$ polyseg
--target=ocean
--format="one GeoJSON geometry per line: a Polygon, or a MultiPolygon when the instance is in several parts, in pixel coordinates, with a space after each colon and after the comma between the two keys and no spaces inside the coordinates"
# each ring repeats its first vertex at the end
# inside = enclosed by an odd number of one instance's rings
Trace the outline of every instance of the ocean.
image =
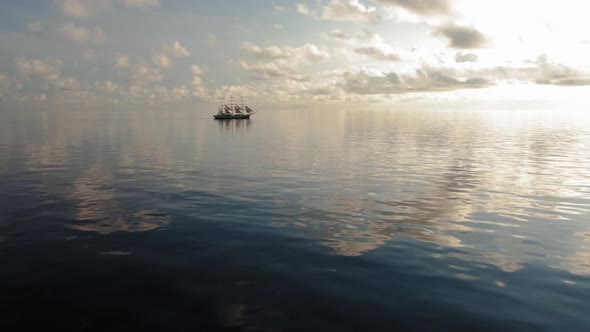
{"type": "Polygon", "coordinates": [[[2,112],[0,116],[0,330],[121,331],[590,331],[590,116],[566,111],[467,110],[447,111],[407,110],[328,110],[261,111],[248,120],[215,121],[208,110],[183,111],[77,110],[2,112]]]}

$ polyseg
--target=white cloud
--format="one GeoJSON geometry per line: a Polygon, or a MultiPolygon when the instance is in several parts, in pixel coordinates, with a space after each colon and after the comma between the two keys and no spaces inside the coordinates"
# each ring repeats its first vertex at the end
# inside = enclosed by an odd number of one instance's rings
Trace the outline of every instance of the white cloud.
{"type": "Polygon", "coordinates": [[[112,7],[112,0],[56,0],[57,5],[59,6],[63,14],[69,16],[79,18],[84,18],[89,16],[95,13],[112,7]]]}
{"type": "Polygon", "coordinates": [[[104,32],[100,27],[96,27],[92,30],[88,29],[88,28],[71,23],[65,25],[58,29],[58,34],[64,38],[68,39],[68,40],[80,43],[102,43],[105,38],[104,32]]]}
{"type": "Polygon", "coordinates": [[[26,31],[30,33],[41,33],[43,30],[43,26],[40,22],[36,21],[35,22],[31,22],[26,25],[26,31]]]}
{"type": "Polygon", "coordinates": [[[473,62],[478,62],[478,60],[479,58],[477,54],[473,53],[467,53],[457,52],[454,58],[456,63],[473,62]]]}
{"type": "Polygon", "coordinates": [[[190,95],[190,91],[189,90],[186,86],[182,85],[182,86],[175,87],[171,89],[170,88],[169,95],[174,99],[182,99],[187,97],[190,95]]]}
{"type": "Polygon", "coordinates": [[[153,7],[157,7],[161,4],[159,0],[54,0],[64,15],[79,18],[85,18],[106,10],[112,9],[116,4],[120,4],[128,8],[143,9],[147,9],[153,7]]]}
{"type": "Polygon", "coordinates": [[[115,84],[114,84],[109,80],[105,80],[103,81],[95,81],[94,86],[100,91],[107,92],[111,93],[115,91],[119,87],[115,84]]]}
{"type": "Polygon", "coordinates": [[[398,7],[413,13],[415,14],[428,16],[435,15],[447,15],[451,14],[451,0],[377,0],[377,2],[387,7],[398,7]]]}
{"type": "Polygon", "coordinates": [[[83,56],[84,60],[89,61],[94,61],[96,58],[96,54],[94,50],[92,49],[88,49],[84,51],[83,56]]]}
{"type": "Polygon", "coordinates": [[[313,44],[306,44],[301,47],[283,47],[275,46],[263,47],[257,46],[251,43],[246,42],[242,44],[242,50],[249,56],[261,59],[284,59],[293,63],[306,62],[316,63],[328,61],[331,55],[328,51],[313,44]]]}
{"type": "Polygon", "coordinates": [[[160,71],[154,68],[144,65],[139,65],[135,70],[133,76],[133,80],[137,86],[141,86],[147,83],[158,82],[163,80],[163,76],[160,71]]]}
{"type": "Polygon", "coordinates": [[[283,78],[294,78],[296,74],[292,66],[287,64],[274,62],[266,62],[250,64],[244,61],[240,61],[240,64],[243,69],[249,71],[253,73],[255,78],[260,79],[283,78]]]}
{"type": "Polygon", "coordinates": [[[304,76],[297,73],[296,67],[303,64],[319,63],[328,61],[331,56],[330,51],[312,44],[306,44],[300,47],[276,46],[261,47],[247,42],[242,44],[242,49],[247,56],[259,61],[254,63],[242,60],[239,63],[242,69],[253,73],[255,78],[262,79],[280,78],[280,77],[300,80],[304,76]]]}
{"type": "Polygon", "coordinates": [[[217,37],[213,34],[209,33],[207,37],[207,45],[210,47],[214,47],[216,45],[217,41],[217,37]]]}
{"type": "Polygon", "coordinates": [[[174,40],[171,44],[165,46],[164,48],[164,52],[169,55],[171,56],[178,57],[185,57],[190,55],[190,53],[187,49],[186,47],[182,46],[178,40],[174,40]]]}
{"type": "Polygon", "coordinates": [[[54,81],[59,79],[61,72],[61,68],[63,64],[62,60],[54,59],[43,60],[35,59],[29,60],[21,58],[16,58],[16,66],[18,71],[22,78],[26,79],[30,78],[37,77],[41,78],[46,81],[54,81]]]}
{"type": "Polygon", "coordinates": [[[130,59],[128,55],[116,55],[115,58],[115,66],[119,68],[125,68],[130,67],[130,59]]]}
{"type": "Polygon", "coordinates": [[[123,1],[126,7],[144,9],[152,7],[156,7],[160,6],[160,1],[158,0],[125,0],[123,1]]]}
{"type": "Polygon", "coordinates": [[[171,43],[163,46],[161,51],[152,50],[152,62],[157,66],[163,68],[169,68],[173,65],[169,57],[185,57],[190,55],[189,51],[176,40],[171,43]]]}
{"type": "Polygon", "coordinates": [[[205,87],[201,78],[200,75],[202,75],[203,71],[198,65],[194,64],[191,66],[191,70],[194,75],[191,81],[191,82],[193,86],[193,90],[192,95],[201,98],[208,98],[209,96],[209,92],[206,87],[205,87]]]}
{"type": "Polygon", "coordinates": [[[58,89],[63,90],[75,91],[80,90],[81,84],[79,80],[75,78],[69,77],[68,78],[60,79],[54,82],[54,86],[58,89]]]}
{"type": "Polygon", "coordinates": [[[297,3],[296,8],[297,12],[301,14],[310,16],[321,20],[349,22],[374,23],[380,21],[380,18],[375,7],[365,5],[358,0],[331,0],[326,4],[320,4],[315,8],[311,8],[307,3],[297,3]]]}
{"type": "Polygon", "coordinates": [[[155,54],[152,59],[153,63],[158,66],[164,68],[169,68],[171,65],[170,60],[168,56],[164,54],[155,54]]]}
{"type": "Polygon", "coordinates": [[[470,88],[481,88],[491,85],[488,81],[482,78],[472,78],[464,79],[453,77],[448,73],[442,70],[423,67],[416,70],[414,74],[400,74],[393,72],[375,74],[362,71],[358,72],[346,73],[343,76],[342,88],[348,93],[361,94],[398,94],[420,92],[426,92],[449,91],[470,88]]]}
{"type": "Polygon", "coordinates": [[[202,70],[198,65],[194,64],[191,66],[191,70],[193,74],[199,76],[197,75],[201,75],[203,71],[202,70]]]}
{"type": "Polygon", "coordinates": [[[388,61],[400,61],[401,59],[399,55],[397,54],[376,46],[365,46],[363,47],[359,47],[353,50],[356,54],[365,55],[369,56],[377,60],[388,61]]]}

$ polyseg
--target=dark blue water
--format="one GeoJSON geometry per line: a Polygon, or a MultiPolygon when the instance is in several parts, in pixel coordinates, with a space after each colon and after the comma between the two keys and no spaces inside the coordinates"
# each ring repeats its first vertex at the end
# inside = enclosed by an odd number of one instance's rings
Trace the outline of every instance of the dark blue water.
{"type": "Polygon", "coordinates": [[[392,111],[270,111],[258,113],[249,121],[215,122],[207,112],[98,110],[5,112],[0,115],[0,327],[3,332],[27,329],[73,331],[590,331],[590,119],[580,113],[521,111],[402,112],[392,111]]]}

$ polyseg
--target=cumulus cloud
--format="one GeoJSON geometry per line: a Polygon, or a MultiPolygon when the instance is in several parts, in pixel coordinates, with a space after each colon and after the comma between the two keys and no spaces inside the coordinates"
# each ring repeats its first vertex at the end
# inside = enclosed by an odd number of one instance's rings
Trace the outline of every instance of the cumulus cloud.
{"type": "Polygon", "coordinates": [[[105,38],[104,32],[101,28],[97,27],[91,30],[91,29],[71,23],[65,25],[58,29],[57,33],[64,38],[74,42],[83,43],[102,43],[105,38]]]}
{"type": "Polygon", "coordinates": [[[400,56],[395,53],[391,53],[376,46],[368,46],[364,47],[360,47],[353,50],[357,54],[366,55],[371,57],[377,60],[388,61],[397,61],[401,60],[400,56]]]}
{"type": "Polygon", "coordinates": [[[76,91],[80,90],[81,86],[81,84],[79,80],[75,78],[71,77],[67,77],[69,78],[60,79],[54,82],[54,85],[57,89],[67,91],[76,91]]]}
{"type": "Polygon", "coordinates": [[[457,52],[454,58],[456,63],[473,62],[478,62],[479,58],[477,54],[473,53],[467,53],[457,52]]]}
{"type": "Polygon", "coordinates": [[[158,0],[124,0],[123,2],[126,7],[131,8],[135,8],[144,9],[152,7],[156,7],[160,6],[160,1],[158,0]]]}
{"type": "Polygon", "coordinates": [[[550,60],[546,55],[541,55],[536,59],[529,62],[531,66],[523,68],[508,68],[498,67],[491,70],[492,74],[500,77],[515,78],[527,81],[533,81],[538,84],[546,85],[567,86],[586,86],[590,85],[590,72],[586,70],[573,68],[550,60]]]}
{"type": "Polygon", "coordinates": [[[302,75],[297,74],[296,67],[300,65],[325,62],[330,59],[331,55],[329,51],[325,49],[312,44],[306,44],[300,47],[293,47],[285,46],[281,47],[277,46],[261,47],[247,42],[242,44],[242,51],[249,57],[259,62],[254,63],[243,60],[239,62],[240,66],[245,70],[253,73],[255,78],[262,79],[278,78],[280,77],[294,79],[303,79],[302,75]]]}
{"type": "Polygon", "coordinates": [[[313,44],[306,44],[301,47],[281,47],[277,46],[261,47],[247,42],[242,44],[241,49],[249,56],[261,59],[284,59],[289,60],[294,63],[305,62],[317,63],[327,61],[330,57],[330,53],[326,50],[319,47],[313,44]]]}
{"type": "Polygon", "coordinates": [[[360,55],[367,56],[380,61],[400,61],[401,59],[400,55],[390,45],[389,46],[379,34],[373,33],[366,29],[363,30],[353,35],[348,34],[338,30],[331,31],[328,35],[329,38],[344,42],[350,45],[354,45],[353,53],[360,55]]]}
{"type": "Polygon", "coordinates": [[[347,93],[364,94],[398,94],[420,92],[427,92],[450,91],[459,89],[488,87],[490,83],[485,78],[475,78],[461,79],[453,77],[443,71],[425,67],[417,69],[413,75],[405,74],[399,74],[395,72],[383,73],[376,74],[364,71],[348,73],[343,74],[344,81],[340,84],[347,93]]]}
{"type": "Polygon", "coordinates": [[[171,56],[178,57],[185,57],[190,55],[190,53],[187,49],[187,48],[182,45],[181,44],[178,40],[174,40],[171,44],[167,45],[164,47],[163,52],[171,56]]]}
{"type": "Polygon", "coordinates": [[[291,65],[283,64],[274,62],[270,62],[258,63],[250,64],[244,61],[240,61],[241,68],[245,70],[253,73],[255,78],[260,79],[283,78],[294,77],[297,75],[291,65]]]}
{"type": "Polygon", "coordinates": [[[375,7],[365,5],[357,0],[331,0],[326,4],[318,4],[318,7],[312,8],[306,3],[297,3],[296,8],[297,12],[303,15],[307,15],[318,19],[332,21],[342,21],[366,23],[374,23],[380,21],[380,17],[378,15],[375,7]]]}
{"type": "Polygon", "coordinates": [[[397,7],[402,8],[406,10],[415,14],[427,16],[447,15],[451,14],[451,0],[377,0],[377,2],[387,7],[397,7]]]}
{"type": "Polygon", "coordinates": [[[94,50],[92,49],[88,49],[84,51],[83,55],[83,59],[86,61],[94,61],[96,58],[96,54],[94,50]]]}
{"type": "Polygon", "coordinates": [[[210,48],[216,46],[217,42],[217,38],[216,35],[209,33],[207,37],[207,44],[210,48]]]}
{"type": "Polygon", "coordinates": [[[273,9],[273,13],[276,14],[280,13],[285,11],[287,9],[283,6],[275,5],[273,9]]]}
{"type": "Polygon", "coordinates": [[[21,58],[17,58],[15,62],[16,62],[16,66],[21,78],[26,79],[37,77],[42,79],[45,81],[54,81],[60,78],[61,70],[63,63],[61,60],[55,59],[39,60],[41,59],[32,59],[30,60],[21,58]]]}
{"type": "Polygon", "coordinates": [[[171,65],[169,57],[165,54],[155,54],[154,56],[153,54],[152,60],[154,64],[162,68],[169,68],[171,65]]]}
{"type": "Polygon", "coordinates": [[[202,80],[200,76],[202,75],[203,71],[198,65],[194,64],[191,66],[191,70],[193,74],[193,77],[191,81],[193,88],[193,90],[192,95],[197,97],[204,98],[208,97],[209,93],[209,92],[204,85],[202,80]]]}
{"type": "Polygon", "coordinates": [[[434,32],[435,35],[440,35],[444,37],[448,40],[448,46],[457,49],[472,49],[485,47],[488,42],[487,38],[479,31],[473,27],[464,26],[460,26],[453,24],[448,24],[437,28],[434,32]]]}
{"type": "Polygon", "coordinates": [[[130,59],[128,55],[116,55],[115,58],[115,66],[119,68],[125,68],[130,67],[130,59]]]}
{"type": "Polygon", "coordinates": [[[139,86],[142,86],[147,83],[159,82],[159,81],[163,80],[163,76],[159,70],[155,68],[150,67],[146,65],[140,65],[136,67],[132,77],[135,84],[139,86]]]}
{"type": "Polygon", "coordinates": [[[64,15],[79,18],[85,18],[96,14],[102,11],[112,9],[117,3],[128,8],[143,9],[160,6],[160,0],[55,0],[56,4],[64,15]]]}
{"type": "Polygon", "coordinates": [[[194,64],[191,66],[191,70],[193,74],[197,76],[201,75],[203,71],[202,70],[198,65],[194,64]]]}
{"type": "Polygon", "coordinates": [[[82,18],[87,17],[97,12],[110,8],[112,5],[112,0],[56,0],[57,5],[61,10],[63,14],[69,16],[78,18],[82,18]]]}
{"type": "Polygon", "coordinates": [[[30,33],[37,34],[42,33],[44,29],[43,25],[39,22],[37,21],[33,21],[35,22],[31,22],[26,25],[26,31],[30,33]]]}
{"type": "Polygon", "coordinates": [[[109,80],[106,80],[102,81],[95,81],[94,85],[96,89],[103,92],[107,92],[111,93],[118,89],[118,86],[109,80]]]}
{"type": "Polygon", "coordinates": [[[186,57],[190,54],[186,47],[182,46],[178,40],[175,40],[171,43],[163,46],[161,50],[152,50],[152,63],[161,68],[169,68],[173,65],[169,57],[186,57]]]}

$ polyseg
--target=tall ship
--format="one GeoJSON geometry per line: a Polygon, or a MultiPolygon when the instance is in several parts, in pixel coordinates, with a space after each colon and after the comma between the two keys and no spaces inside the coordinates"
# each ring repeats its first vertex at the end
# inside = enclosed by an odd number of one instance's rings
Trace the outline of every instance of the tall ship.
{"type": "Polygon", "coordinates": [[[243,98],[239,98],[242,100],[240,105],[233,103],[233,99],[230,99],[230,104],[225,104],[222,99],[220,102],[217,114],[214,114],[214,118],[217,120],[236,119],[249,119],[252,114],[257,113],[248,106],[243,103],[243,98]]]}

